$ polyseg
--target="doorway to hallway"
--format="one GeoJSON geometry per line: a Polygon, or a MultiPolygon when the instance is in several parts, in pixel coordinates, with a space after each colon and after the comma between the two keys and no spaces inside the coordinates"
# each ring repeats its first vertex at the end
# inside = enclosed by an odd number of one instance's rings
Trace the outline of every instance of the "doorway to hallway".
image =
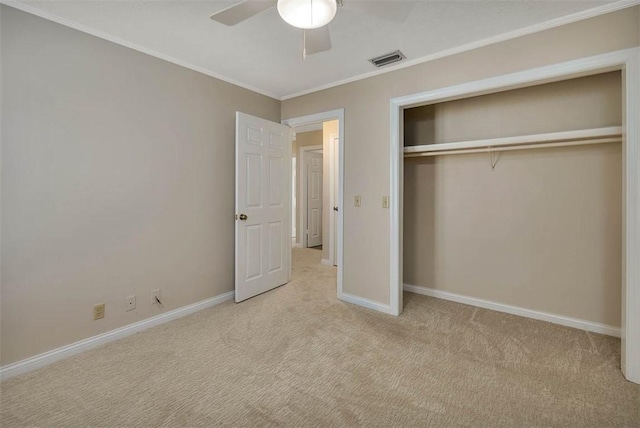
{"type": "Polygon", "coordinates": [[[342,212],[343,142],[344,111],[342,109],[313,115],[283,120],[282,123],[291,127],[294,132],[294,141],[292,145],[292,166],[295,165],[295,172],[292,171],[292,193],[295,206],[290,213],[294,218],[291,230],[293,247],[310,248],[316,249],[321,254],[320,263],[337,267],[337,296],[342,300],[342,212]]]}

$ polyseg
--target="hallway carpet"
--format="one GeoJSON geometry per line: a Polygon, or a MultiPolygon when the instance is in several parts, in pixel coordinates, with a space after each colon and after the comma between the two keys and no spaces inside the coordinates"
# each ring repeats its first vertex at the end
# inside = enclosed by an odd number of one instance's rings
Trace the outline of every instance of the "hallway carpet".
{"type": "Polygon", "coordinates": [[[4,428],[26,426],[118,427],[149,426],[249,426],[365,426],[369,427],[464,426],[572,426],[577,427],[640,426],[640,386],[625,381],[619,369],[620,343],[618,339],[409,293],[405,293],[405,312],[396,318],[336,300],[335,268],[320,265],[320,252],[307,249],[295,249],[293,282],[240,304],[227,303],[154,328],[2,383],[0,425],[4,428]]]}

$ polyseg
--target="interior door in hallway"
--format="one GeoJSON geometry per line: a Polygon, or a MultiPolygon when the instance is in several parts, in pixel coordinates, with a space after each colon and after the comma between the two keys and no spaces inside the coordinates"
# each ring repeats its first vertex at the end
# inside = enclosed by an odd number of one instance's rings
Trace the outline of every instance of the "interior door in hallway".
{"type": "Polygon", "coordinates": [[[307,174],[307,232],[308,236],[307,243],[308,248],[323,245],[322,238],[323,188],[323,152],[309,152],[306,158],[307,166],[306,170],[307,174]]]}
{"type": "Polygon", "coordinates": [[[235,301],[239,302],[284,284],[288,281],[290,272],[290,260],[291,250],[290,227],[291,150],[292,134],[289,127],[245,114],[236,112],[236,208],[235,235],[235,301]]]}

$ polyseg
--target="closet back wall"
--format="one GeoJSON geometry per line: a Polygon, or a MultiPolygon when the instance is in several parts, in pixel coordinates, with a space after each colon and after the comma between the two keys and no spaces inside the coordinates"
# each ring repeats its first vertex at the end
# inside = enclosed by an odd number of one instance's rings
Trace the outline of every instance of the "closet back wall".
{"type": "MultiPolygon", "coordinates": [[[[405,283],[619,327],[621,303],[621,279],[622,155],[620,142],[587,146],[503,152],[493,171],[488,153],[405,159],[404,252],[405,283]]],[[[405,114],[406,145],[456,141],[621,125],[621,74],[616,72],[408,110],[405,114]]]]}

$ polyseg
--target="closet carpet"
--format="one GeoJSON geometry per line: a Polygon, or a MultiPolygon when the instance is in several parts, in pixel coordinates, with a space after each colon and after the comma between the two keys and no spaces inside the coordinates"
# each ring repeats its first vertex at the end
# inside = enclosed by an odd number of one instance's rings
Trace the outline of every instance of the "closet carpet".
{"type": "Polygon", "coordinates": [[[640,386],[625,381],[619,369],[620,343],[618,339],[409,293],[405,294],[405,310],[401,317],[392,317],[336,300],[335,269],[320,265],[319,251],[295,249],[292,283],[237,305],[230,302],[154,328],[1,383],[1,427],[25,426],[119,427],[154,426],[293,426],[297,427],[318,426],[416,427],[421,426],[640,426],[640,386]]]}

